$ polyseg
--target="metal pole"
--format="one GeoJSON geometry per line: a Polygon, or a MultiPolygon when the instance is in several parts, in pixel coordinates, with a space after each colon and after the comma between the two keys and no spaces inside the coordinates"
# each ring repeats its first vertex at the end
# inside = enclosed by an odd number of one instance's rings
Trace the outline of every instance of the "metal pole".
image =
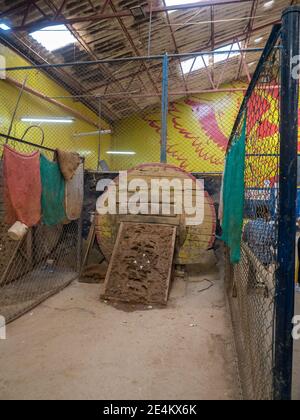
{"type": "Polygon", "coordinates": [[[160,162],[163,163],[167,163],[167,129],[168,107],[168,70],[169,72],[168,66],[169,62],[167,53],[166,55],[165,53],[163,61],[162,94],[162,117],[161,140],[161,151],[160,162]]]}
{"type": "Polygon", "coordinates": [[[77,273],[79,274],[81,273],[82,265],[82,234],[83,220],[83,216],[81,213],[80,217],[76,223],[77,223],[78,232],[77,233],[77,246],[76,265],[77,273]]]}
{"type": "Polygon", "coordinates": [[[244,115],[244,112],[247,106],[249,100],[254,90],[256,85],[259,83],[259,79],[261,75],[264,64],[271,53],[276,46],[277,41],[280,33],[281,27],[280,23],[277,25],[273,26],[272,31],[266,44],[250,83],[248,87],[246,92],[238,114],[236,119],[232,130],[229,139],[227,150],[229,149],[236,133],[239,125],[244,115]]]}
{"type": "MultiPolygon", "coordinates": [[[[101,130],[99,130],[98,143],[98,150],[97,167],[97,171],[101,170],[100,169],[101,153],[101,130]]],[[[101,125],[101,119],[102,111],[101,104],[102,106],[101,100],[100,98],[99,101],[99,128],[101,125]]]]}
{"type": "MultiPolygon", "coordinates": [[[[12,71],[39,70],[55,68],[55,69],[72,67],[75,66],[81,66],[83,67],[104,64],[124,63],[129,62],[146,62],[155,60],[164,59],[164,55],[152,55],[150,56],[136,56],[119,58],[111,59],[107,59],[88,61],[76,61],[64,63],[50,64],[41,64],[21,66],[14,67],[0,68],[0,71],[4,71],[8,72],[12,71]]],[[[239,54],[241,53],[262,52],[265,50],[262,48],[240,48],[242,49],[222,50],[217,50],[211,51],[211,50],[195,52],[185,53],[180,53],[168,54],[168,59],[184,59],[197,58],[198,56],[215,55],[223,55],[229,53],[235,53],[239,54]]],[[[0,37],[0,44],[1,42],[1,35],[0,37]]]]}
{"type": "Polygon", "coordinates": [[[274,400],[291,400],[292,384],[293,354],[292,321],[294,314],[295,286],[295,255],[296,221],[297,168],[297,154],[299,87],[299,80],[293,76],[293,63],[292,58],[299,55],[300,42],[299,38],[300,30],[300,6],[293,6],[284,10],[282,17],[282,41],[281,64],[281,93],[280,116],[280,163],[279,186],[279,211],[278,234],[278,267],[276,275],[276,292],[275,305],[276,309],[275,332],[275,340],[274,391],[274,400]]]}
{"type": "MultiPolygon", "coordinates": [[[[8,131],[8,136],[10,136],[12,131],[13,125],[20,103],[21,99],[23,95],[26,84],[28,79],[28,75],[27,75],[24,80],[18,96],[17,102],[13,113],[8,131]]],[[[6,145],[8,142],[8,137],[6,140],[6,145]]]]}

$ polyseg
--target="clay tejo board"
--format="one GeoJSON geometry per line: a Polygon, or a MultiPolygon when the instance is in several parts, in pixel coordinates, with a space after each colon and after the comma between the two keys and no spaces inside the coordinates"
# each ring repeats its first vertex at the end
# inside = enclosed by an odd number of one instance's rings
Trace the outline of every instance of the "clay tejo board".
{"type": "Polygon", "coordinates": [[[109,300],[129,303],[142,304],[166,304],[168,299],[170,285],[172,273],[174,252],[175,252],[176,233],[177,227],[157,224],[135,223],[121,223],[105,281],[105,286],[103,298],[109,300]]]}
{"type": "MultiPolygon", "coordinates": [[[[177,232],[180,238],[176,251],[175,258],[177,264],[196,264],[202,262],[203,254],[212,247],[215,239],[216,223],[216,214],[213,200],[205,189],[204,184],[204,201],[201,205],[204,211],[204,217],[201,224],[192,226],[186,226],[186,214],[175,215],[177,214],[152,216],[144,215],[118,214],[114,215],[108,214],[96,216],[96,232],[98,243],[102,251],[108,262],[111,258],[119,227],[121,222],[151,223],[166,224],[173,226],[177,226],[177,232]]],[[[153,163],[141,165],[128,171],[128,181],[135,179],[143,179],[149,186],[152,179],[171,179],[178,178],[182,180],[192,180],[192,194],[195,195],[196,186],[197,180],[193,176],[174,166],[166,164],[153,163]]],[[[114,180],[118,194],[119,189],[119,177],[114,180]]],[[[107,196],[107,192],[100,197],[104,201],[107,196]]],[[[128,190],[128,197],[134,194],[128,190]]],[[[164,203],[160,201],[161,206],[164,203]]],[[[175,202],[171,200],[171,204],[175,202]]]]}

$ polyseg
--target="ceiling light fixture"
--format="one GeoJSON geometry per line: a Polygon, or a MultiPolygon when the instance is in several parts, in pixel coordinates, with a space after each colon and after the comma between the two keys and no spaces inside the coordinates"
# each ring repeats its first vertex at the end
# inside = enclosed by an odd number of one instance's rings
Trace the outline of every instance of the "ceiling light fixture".
{"type": "Polygon", "coordinates": [[[135,155],[136,153],[137,152],[129,151],[108,151],[105,153],[112,155],[135,155]]]}
{"type": "Polygon", "coordinates": [[[101,131],[85,132],[81,133],[77,133],[73,134],[73,137],[76,138],[84,137],[89,136],[98,136],[99,134],[103,135],[107,135],[112,133],[112,131],[110,130],[99,130],[101,131]]]}
{"type": "Polygon", "coordinates": [[[61,118],[57,117],[53,118],[31,117],[25,117],[21,118],[22,123],[23,122],[30,123],[47,123],[66,124],[70,124],[74,123],[74,118],[61,118]]]}

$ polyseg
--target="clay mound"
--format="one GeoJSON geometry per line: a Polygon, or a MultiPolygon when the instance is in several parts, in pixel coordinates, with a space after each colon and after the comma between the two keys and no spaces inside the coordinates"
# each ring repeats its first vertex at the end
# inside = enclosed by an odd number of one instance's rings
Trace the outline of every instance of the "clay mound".
{"type": "Polygon", "coordinates": [[[125,223],[121,223],[117,239],[106,277],[104,294],[102,298],[109,300],[140,304],[166,304],[168,297],[171,278],[176,238],[176,227],[157,224],[125,223]]]}

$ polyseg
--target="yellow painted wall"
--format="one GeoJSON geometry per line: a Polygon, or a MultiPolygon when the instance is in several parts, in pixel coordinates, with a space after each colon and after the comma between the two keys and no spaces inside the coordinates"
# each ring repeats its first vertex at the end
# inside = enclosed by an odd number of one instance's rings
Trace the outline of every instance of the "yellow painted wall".
{"type": "MultiPolygon", "coordinates": [[[[243,97],[243,91],[239,91],[211,93],[195,95],[171,103],[169,107],[168,124],[168,143],[167,154],[168,162],[190,172],[223,172],[226,146],[243,97]]],[[[138,164],[156,162],[160,161],[160,146],[161,116],[159,112],[141,116],[135,115],[117,122],[110,127],[102,120],[103,128],[112,129],[114,134],[102,136],[101,143],[101,159],[106,160],[111,170],[128,169],[138,164]],[[106,153],[109,149],[135,152],[135,156],[111,156],[106,153]]],[[[77,151],[86,156],[86,168],[96,169],[98,150],[98,136],[73,139],[73,133],[95,131],[95,127],[75,117],[75,121],[72,125],[54,124],[41,124],[45,134],[45,146],[77,151]]],[[[263,100],[267,102],[255,109],[256,98],[252,111],[256,123],[249,129],[257,139],[256,130],[271,132],[268,136],[262,134],[262,141],[255,143],[257,147],[275,151],[278,141],[278,116],[276,115],[277,103],[273,94],[263,100]],[[254,113],[260,112],[259,117],[254,113]]],[[[22,97],[12,130],[12,135],[21,138],[29,124],[21,122],[21,117],[64,117],[73,116],[60,108],[30,94],[25,92],[22,97]]],[[[26,85],[48,96],[57,97],[71,94],[39,70],[8,72],[7,76],[22,83],[27,76],[26,85]]],[[[0,133],[7,133],[19,92],[18,88],[3,80],[0,84],[0,133]]],[[[23,66],[29,63],[8,48],[0,46],[0,54],[5,56],[8,67],[23,66]]],[[[62,99],[58,100],[98,123],[98,116],[81,103],[72,99],[62,99]]],[[[269,178],[275,176],[270,158],[262,158],[255,171],[257,174],[262,171],[261,167],[269,167],[269,178]]],[[[36,129],[29,133],[26,139],[34,143],[39,143],[41,138],[40,132],[36,129]]],[[[243,88],[247,86],[238,83],[222,86],[222,88],[243,88]]],[[[256,166],[257,159],[251,164],[256,166]]],[[[265,178],[264,173],[261,178],[265,178]]]]}
{"type": "MultiPolygon", "coordinates": [[[[168,147],[167,152],[168,162],[188,171],[211,172],[219,172],[223,170],[226,145],[243,96],[243,91],[230,93],[214,93],[192,96],[187,99],[178,100],[170,105],[168,120],[168,147]]],[[[127,169],[141,163],[160,162],[160,141],[161,119],[160,110],[156,113],[140,116],[136,115],[118,122],[110,127],[103,121],[103,128],[112,128],[114,134],[102,136],[101,143],[101,159],[106,160],[111,170],[127,169]],[[112,156],[105,153],[110,149],[136,152],[135,156],[112,156]]],[[[95,131],[95,127],[75,117],[75,121],[72,125],[54,124],[41,124],[45,134],[45,140],[44,145],[51,148],[59,147],[65,150],[74,150],[86,156],[86,168],[96,169],[98,149],[98,137],[73,138],[73,133],[95,131]]],[[[21,117],[69,117],[73,115],[57,107],[24,91],[13,126],[12,135],[20,139],[30,124],[21,121],[21,117]]],[[[70,92],[65,90],[43,72],[34,70],[7,72],[9,77],[21,83],[27,78],[26,86],[34,89],[47,96],[53,97],[70,96],[70,92]]],[[[10,122],[17,100],[20,89],[5,81],[0,81],[0,133],[7,133],[10,122]]],[[[5,56],[7,67],[23,66],[30,64],[24,59],[6,47],[0,47],[0,53],[5,56]]],[[[79,112],[97,123],[98,116],[81,103],[72,99],[56,99],[79,112]]],[[[29,142],[40,143],[41,133],[35,128],[25,137],[29,142]]],[[[240,87],[242,85],[228,85],[223,88],[240,87]]]]}
{"type": "MultiPolygon", "coordinates": [[[[168,119],[168,147],[167,151],[168,163],[173,164],[191,172],[223,172],[224,159],[228,138],[230,134],[243,97],[243,91],[236,91],[232,93],[224,92],[203,94],[191,96],[187,99],[183,99],[170,104],[168,119]]],[[[159,112],[154,114],[150,114],[143,117],[134,116],[116,123],[113,128],[113,149],[118,150],[133,151],[137,154],[133,156],[124,156],[112,157],[112,169],[125,169],[141,163],[158,162],[160,158],[160,143],[161,117],[159,112]]],[[[245,87],[245,85],[225,85],[223,88],[237,87],[245,87]]]]}
{"type": "MultiPolygon", "coordinates": [[[[80,132],[86,132],[97,131],[96,127],[76,117],[74,123],[66,125],[64,124],[51,124],[41,123],[40,125],[44,131],[45,135],[45,139],[44,146],[52,148],[60,148],[64,150],[76,151],[86,157],[86,167],[92,169],[96,169],[98,152],[98,136],[74,139],[72,134],[80,132]]],[[[16,116],[11,135],[20,139],[31,124],[20,121],[22,117],[73,117],[73,115],[57,106],[50,103],[29,93],[24,92],[16,116]]],[[[7,76],[21,83],[27,78],[26,86],[36,90],[45,95],[51,97],[64,96],[70,96],[70,92],[68,92],[43,72],[34,70],[24,71],[19,71],[7,72],[7,76]]],[[[16,105],[20,89],[16,87],[4,80],[0,80],[0,132],[6,134],[16,105]]],[[[29,64],[25,59],[6,47],[0,46],[0,54],[5,57],[7,67],[25,66],[29,64]]],[[[98,116],[80,102],[76,102],[72,99],[56,99],[60,102],[72,108],[92,120],[97,124],[98,122],[98,116]]],[[[101,142],[101,159],[107,160],[109,165],[109,155],[105,154],[110,147],[111,138],[110,135],[103,135],[101,142]]],[[[37,128],[28,133],[25,139],[30,142],[39,144],[41,140],[41,133],[37,128]]],[[[102,121],[103,128],[108,129],[110,128],[108,124],[102,121]]],[[[0,138],[0,145],[5,140],[0,138]]],[[[13,147],[18,147],[15,143],[13,147]]]]}

